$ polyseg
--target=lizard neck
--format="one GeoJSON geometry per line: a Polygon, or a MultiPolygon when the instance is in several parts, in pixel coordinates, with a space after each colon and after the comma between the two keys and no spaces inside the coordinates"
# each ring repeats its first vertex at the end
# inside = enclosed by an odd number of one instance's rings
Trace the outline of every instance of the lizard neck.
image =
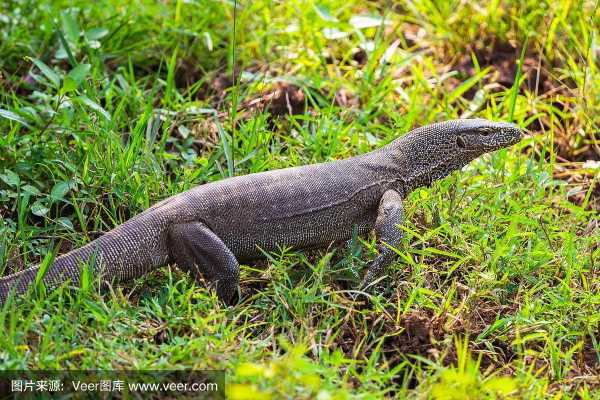
{"type": "Polygon", "coordinates": [[[399,191],[404,196],[420,187],[429,186],[436,180],[443,178],[458,168],[450,168],[451,154],[427,154],[428,150],[413,146],[413,143],[405,141],[400,138],[379,149],[367,154],[366,161],[370,170],[374,170],[379,178],[391,183],[389,188],[399,191]]]}

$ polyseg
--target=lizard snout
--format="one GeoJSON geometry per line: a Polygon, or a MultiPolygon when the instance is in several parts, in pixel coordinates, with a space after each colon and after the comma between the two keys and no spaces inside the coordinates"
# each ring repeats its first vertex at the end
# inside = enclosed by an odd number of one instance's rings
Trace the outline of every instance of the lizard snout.
{"type": "Polygon", "coordinates": [[[498,123],[491,131],[491,134],[485,135],[481,137],[482,143],[486,149],[490,151],[508,147],[517,143],[523,138],[523,132],[517,125],[509,123],[498,123]]]}

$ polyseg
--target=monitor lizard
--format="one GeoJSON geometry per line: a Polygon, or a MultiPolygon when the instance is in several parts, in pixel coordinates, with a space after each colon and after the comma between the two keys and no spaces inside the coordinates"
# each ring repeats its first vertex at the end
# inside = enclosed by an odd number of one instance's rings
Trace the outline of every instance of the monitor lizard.
{"type": "MultiPolygon", "coordinates": [[[[417,128],[374,151],[346,159],[239,176],[201,185],[163,200],[88,244],[54,259],[42,279],[46,289],[53,289],[67,281],[79,285],[82,265],[86,264],[94,276],[103,280],[124,281],[138,277],[158,267],[173,263],[199,280],[204,280],[214,287],[220,299],[229,305],[237,300],[240,271],[239,263],[263,257],[265,253],[283,247],[297,249],[324,248],[335,242],[347,241],[356,232],[363,235],[374,230],[378,241],[378,254],[368,267],[361,288],[365,289],[384,272],[384,268],[393,261],[394,252],[390,247],[398,246],[402,236],[399,226],[404,220],[402,200],[415,188],[430,185],[485,153],[510,146],[520,141],[523,132],[513,124],[479,119],[461,119],[437,123],[417,128]]],[[[9,293],[22,294],[35,282],[39,266],[34,267],[0,278],[0,304],[5,302],[9,293]]]]}

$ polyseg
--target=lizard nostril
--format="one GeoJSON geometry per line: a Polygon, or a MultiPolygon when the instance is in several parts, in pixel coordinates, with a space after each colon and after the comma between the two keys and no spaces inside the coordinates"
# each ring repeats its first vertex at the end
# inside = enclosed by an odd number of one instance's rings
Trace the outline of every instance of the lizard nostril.
{"type": "Polygon", "coordinates": [[[457,136],[456,141],[457,145],[461,148],[465,148],[466,146],[464,139],[460,136],[457,136]]]}

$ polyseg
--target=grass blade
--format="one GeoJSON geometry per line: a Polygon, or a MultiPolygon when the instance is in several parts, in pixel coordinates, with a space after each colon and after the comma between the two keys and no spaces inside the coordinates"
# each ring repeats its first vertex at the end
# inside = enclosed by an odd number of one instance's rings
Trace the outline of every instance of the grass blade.
{"type": "Polygon", "coordinates": [[[511,89],[511,95],[509,103],[510,110],[508,119],[510,122],[514,121],[514,114],[516,105],[516,101],[520,86],[522,82],[521,78],[522,76],[522,69],[525,56],[528,46],[529,37],[527,37],[521,51],[515,75],[514,83],[511,89]]]}
{"type": "Polygon", "coordinates": [[[46,255],[43,260],[40,264],[37,271],[35,279],[35,284],[36,291],[42,295],[46,293],[45,286],[43,280],[48,270],[53,263],[55,257],[54,250],[50,250],[46,255]]]}
{"type": "Polygon", "coordinates": [[[31,127],[27,122],[25,119],[13,112],[5,109],[0,109],[0,117],[17,122],[29,128],[31,128],[31,127]]]}
{"type": "Polygon", "coordinates": [[[36,58],[28,57],[29,60],[33,62],[36,66],[48,80],[52,83],[55,88],[59,88],[60,86],[61,79],[59,75],[42,61],[36,58]]]}

